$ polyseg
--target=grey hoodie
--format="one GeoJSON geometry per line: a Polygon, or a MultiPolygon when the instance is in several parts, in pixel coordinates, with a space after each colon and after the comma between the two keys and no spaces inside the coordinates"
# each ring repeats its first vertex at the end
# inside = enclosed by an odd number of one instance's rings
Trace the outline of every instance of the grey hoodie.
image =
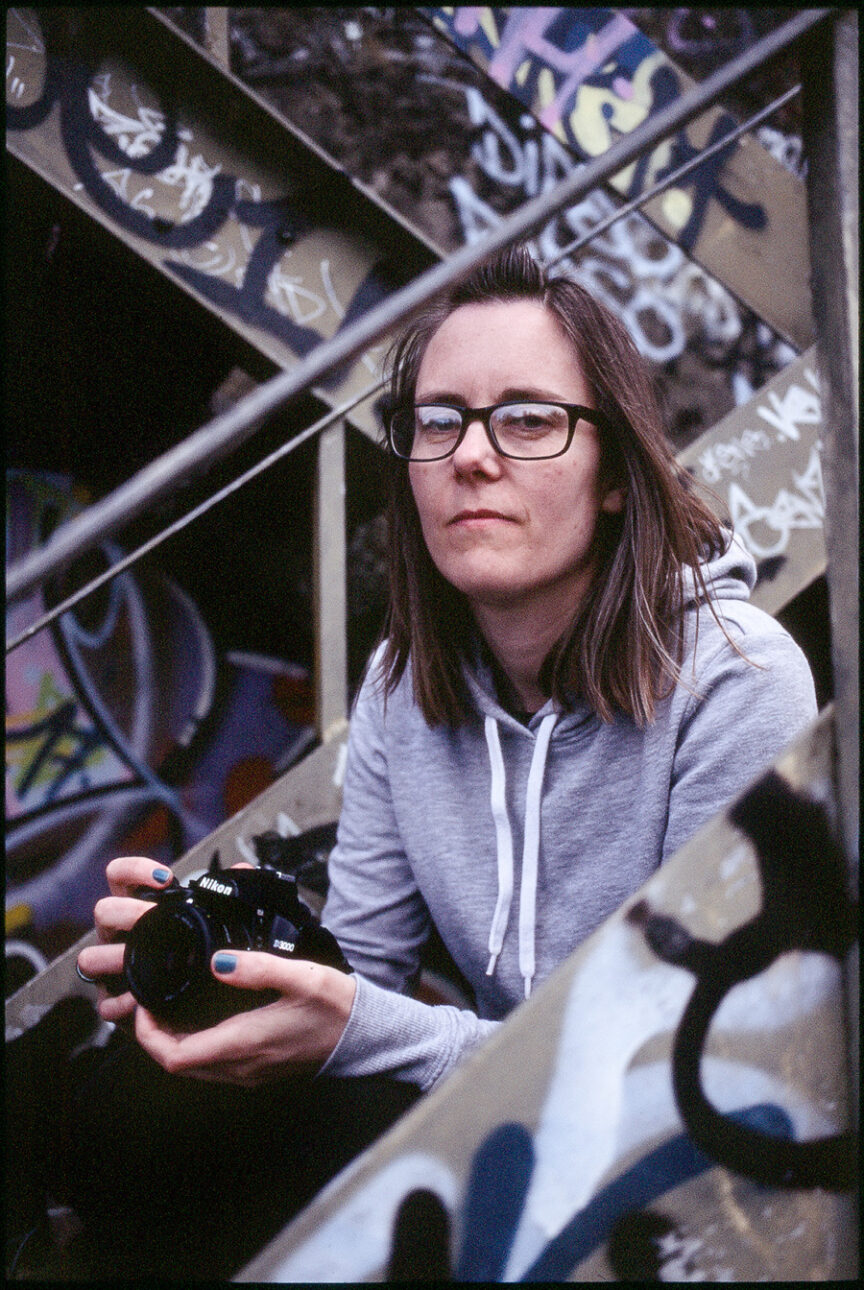
{"type": "Polygon", "coordinates": [[[703,569],[726,629],[750,661],[733,650],[707,606],[696,607],[693,576],[689,576],[688,644],[680,681],[644,731],[623,715],[605,724],[587,706],[559,713],[551,700],[524,725],[499,705],[491,675],[479,664],[466,674],[477,715],[457,729],[429,727],[413,700],[410,667],[384,705],[378,655],[372,661],[352,714],[342,814],[329,868],[330,888],[323,916],[358,975],[355,1001],[345,1032],[323,1070],[339,1077],[383,1072],[429,1089],[490,1034],[504,1016],[649,878],[654,870],[746,786],[817,713],[813,681],[804,655],[779,623],[747,602],[756,577],[753,561],[740,544],[733,541],[726,553],[703,569]],[[475,992],[478,1015],[448,1005],[430,1006],[409,996],[431,919],[475,992]]]}

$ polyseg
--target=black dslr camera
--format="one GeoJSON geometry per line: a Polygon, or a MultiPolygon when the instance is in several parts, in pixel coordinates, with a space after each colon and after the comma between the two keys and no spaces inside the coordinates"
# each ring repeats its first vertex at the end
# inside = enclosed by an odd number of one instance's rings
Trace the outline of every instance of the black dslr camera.
{"type": "Polygon", "coordinates": [[[175,881],[164,890],[143,889],[137,894],[155,902],[155,908],[141,916],[125,937],[124,967],[125,985],[139,1002],[160,1019],[187,1029],[203,1029],[236,1012],[255,1008],[278,997],[276,992],[237,989],[215,980],[209,967],[213,954],[222,949],[263,950],[283,957],[308,960],[352,972],[334,936],[324,928],[298,896],[296,878],[271,867],[221,870],[215,853],[208,872],[184,886],[175,881]]]}

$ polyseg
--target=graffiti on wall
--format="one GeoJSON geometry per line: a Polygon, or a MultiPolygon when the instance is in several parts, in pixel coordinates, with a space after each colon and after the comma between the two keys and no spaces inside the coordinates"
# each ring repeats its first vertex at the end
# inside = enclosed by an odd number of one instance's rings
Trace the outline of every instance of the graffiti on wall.
{"type": "MultiPolygon", "coordinates": [[[[572,120],[581,120],[590,102],[590,76],[601,76],[632,104],[635,97],[645,108],[625,124],[630,130],[655,109],[649,93],[636,90],[641,65],[662,66],[673,76],[677,75],[661,54],[623,16],[612,11],[458,9],[444,19],[435,11],[437,25],[519,101],[535,113],[508,114],[507,121],[476,85],[462,86],[468,117],[480,134],[470,153],[486,182],[523,199],[531,199],[585,166],[581,158],[603,150],[613,140],[610,134],[581,149],[555,125],[558,117],[539,106],[544,59],[551,58],[564,80],[556,102],[566,93],[573,99],[572,120]],[[549,35],[553,30],[563,52],[553,57],[549,35]],[[597,32],[618,33],[604,45],[597,32]]],[[[541,259],[555,262],[618,315],[647,359],[660,365],[680,358],[695,341],[710,364],[731,368],[730,387],[736,404],[745,403],[762,382],[794,357],[795,351],[763,324],[746,318],[732,293],[688,256],[692,241],[673,226],[662,231],[637,211],[620,219],[576,256],[559,257],[563,249],[617,211],[616,201],[606,190],[598,189],[548,221],[533,242],[541,259]]],[[[456,174],[448,182],[465,241],[474,242],[503,218],[463,175],[456,174]]],[[[695,154],[679,137],[659,177],[695,154]]],[[[713,179],[706,164],[698,203],[704,215],[706,193],[715,182],[723,156],[718,154],[713,179]]],[[[681,207],[682,190],[671,188],[662,199],[673,213],[681,207]]],[[[644,190],[648,180],[630,185],[627,195],[644,190]]],[[[441,87],[455,88],[436,77],[441,87]]]]}
{"type": "Polygon", "coordinates": [[[736,414],[735,428],[722,424],[693,447],[689,462],[697,475],[716,493],[724,497],[732,525],[758,562],[788,555],[794,534],[802,530],[824,530],[825,498],[821,460],[822,410],[817,373],[805,356],[736,414]]]}
{"type": "MultiPolygon", "coordinates": [[[[620,316],[643,355],[660,364],[681,356],[697,324],[710,344],[728,352],[742,334],[741,312],[729,291],[703,271],[638,213],[630,213],[591,241],[589,249],[576,257],[558,258],[562,249],[616,211],[615,201],[600,188],[550,220],[538,234],[534,245],[543,261],[558,260],[559,271],[566,271],[620,316]]],[[[517,123],[507,123],[475,86],[467,86],[464,91],[469,118],[481,134],[471,153],[485,178],[529,200],[583,167],[552,133],[540,129],[534,118],[523,114],[517,123]]],[[[504,218],[476,192],[464,176],[454,175],[449,182],[465,242],[475,242],[504,218]]],[[[786,360],[794,351],[783,345],[786,360]]]]}
{"type": "MultiPolygon", "coordinates": [[[[42,632],[34,638],[25,667],[20,667],[14,653],[7,661],[7,682],[14,677],[15,697],[11,709],[7,699],[7,731],[6,820],[14,820],[32,810],[117,782],[130,782],[134,772],[124,764],[79,701],[64,671],[53,638],[42,632]]],[[[80,509],[61,480],[49,477],[28,477],[14,471],[7,479],[7,548],[25,552],[41,535],[80,509]]],[[[103,647],[117,629],[122,603],[129,586],[117,578],[111,585],[106,609],[99,624],[87,634],[95,647],[103,647]]],[[[28,621],[34,606],[14,604],[8,610],[14,620],[28,621]]],[[[133,744],[140,744],[140,734],[130,731],[133,744]]]]}
{"type": "Polygon", "coordinates": [[[792,488],[781,488],[769,505],[758,505],[739,484],[729,484],[728,495],[731,520],[736,531],[757,560],[763,560],[778,556],[788,550],[793,531],[803,529],[822,530],[824,526],[825,500],[819,448],[814,446],[810,453],[806,468],[802,473],[792,472],[792,488]]]}
{"type": "MultiPolygon", "coordinates": [[[[807,225],[803,185],[784,154],[780,165],[775,157],[776,147],[763,147],[752,137],[725,142],[736,123],[727,111],[713,107],[622,169],[608,184],[627,199],[638,196],[696,157],[705,147],[717,145],[717,153],[674,183],[645,207],[651,221],[797,348],[812,343],[807,276],[807,225]]],[[[428,10],[431,20],[458,48],[528,110],[580,162],[595,158],[683,95],[694,84],[621,11],[612,9],[458,7],[428,10]]]]}
{"type": "MultiPolygon", "coordinates": [[[[449,1212],[442,1197],[427,1186],[408,1193],[395,1212],[388,1272],[391,1279],[421,1277],[433,1266],[444,1271],[443,1279],[496,1282],[516,1276],[523,1281],[560,1281],[571,1278],[584,1260],[604,1246],[616,1280],[724,1279],[707,1230],[695,1238],[657,1208],[667,1191],[698,1179],[718,1163],[763,1187],[843,1192],[854,1184],[854,1141],[850,1131],[832,1131],[824,1121],[809,1140],[801,1141],[793,1118],[782,1104],[766,1101],[721,1113],[706,1094],[701,1074],[711,1022],[731,990],[769,970],[782,956],[806,953],[841,962],[856,939],[857,909],[846,893],[843,855],[833,835],[824,806],[795,791],[777,774],[771,771],[733,808],[732,819],[755,846],[762,895],[760,912],[716,943],[691,935],[681,921],[656,912],[645,899],[632,904],[626,916],[661,961],[684,968],[696,981],[677,1023],[671,1058],[674,1098],[686,1131],[669,1137],[600,1190],[526,1266],[513,1255],[538,1159],[539,1144],[521,1123],[498,1125],[475,1152],[463,1201],[462,1243],[451,1268],[449,1212]],[[817,909],[808,895],[815,880],[823,896],[817,909]]],[[[556,1164],[566,1171],[566,1154],[556,1164]]]]}
{"type": "MultiPolygon", "coordinates": [[[[690,75],[699,82],[718,68],[718,64],[740,55],[775,24],[778,11],[727,8],[711,10],[679,8],[655,13],[654,21],[664,33],[659,43],[670,52],[672,59],[685,64],[690,75]]],[[[778,111],[775,119],[779,127],[761,125],[757,131],[758,140],[784,167],[802,179],[805,172],[802,141],[797,132],[799,124],[794,115],[794,109],[788,105],[778,111]]],[[[761,97],[771,73],[756,74],[753,99],[761,97]]],[[[749,91],[753,82],[749,80],[744,92],[749,91]]]]}
{"type": "MultiPolygon", "coordinates": [[[[95,857],[148,805],[164,804],[178,820],[184,815],[172,793],[153,771],[169,733],[155,693],[163,679],[142,589],[127,573],[113,580],[102,597],[82,616],[64,614],[54,630],[39,633],[8,657],[6,673],[6,733],[7,905],[18,908],[14,921],[21,922],[23,905],[31,915],[38,906],[43,928],[59,921],[83,919],[91,887],[88,877],[95,857]]],[[[81,510],[66,479],[14,471],[7,473],[7,558],[20,557],[41,543],[56,524],[81,510]]],[[[43,588],[7,608],[7,629],[23,628],[43,612],[47,604],[43,588]]],[[[197,703],[181,691],[170,693],[180,723],[194,718],[197,703]]],[[[110,565],[120,555],[113,543],[104,543],[100,557],[110,565]]],[[[190,651],[187,665],[193,670],[202,661],[190,651]]],[[[195,836],[193,820],[183,820],[195,836]]]]}
{"type": "MultiPolygon", "coordinates": [[[[307,671],[288,662],[232,653],[217,657],[208,631],[190,597],[170,579],[133,577],[128,571],[109,582],[102,595],[61,616],[50,629],[36,634],[8,656],[6,671],[6,905],[7,955],[31,960],[46,947],[54,953],[90,927],[94,902],[105,893],[104,868],[111,855],[132,849],[171,863],[260,792],[314,739],[312,685],[307,671]]],[[[8,560],[22,557],[82,506],[66,478],[12,470],[6,480],[8,560]]],[[[7,607],[7,631],[16,634],[46,610],[45,590],[39,589],[7,607]]],[[[104,544],[100,558],[112,564],[123,554],[112,542],[104,544]]]]}
{"type": "MultiPolygon", "coordinates": [[[[682,95],[681,75],[623,13],[602,9],[573,10],[549,8],[501,9],[461,7],[450,10],[435,10],[436,20],[463,50],[470,51],[486,64],[489,76],[528,107],[534,107],[541,123],[582,160],[606,152],[616,136],[630,131],[682,95]]],[[[767,214],[762,204],[739,199],[724,184],[722,173],[733,143],[668,191],[663,200],[663,212],[676,231],[676,239],[685,252],[693,249],[701,233],[709,202],[716,201],[727,216],[743,228],[759,231],[767,226],[767,214]]],[[[686,127],[626,170],[619,184],[627,197],[635,196],[694,157],[700,149],[691,140],[686,127]]],[[[712,126],[706,145],[717,143],[738,124],[729,114],[721,113],[712,126]]]]}
{"type": "MultiPolygon", "coordinates": [[[[806,1266],[830,1278],[838,1254],[835,1237],[842,1196],[851,1186],[855,1150],[845,1122],[840,962],[855,939],[856,913],[846,894],[841,856],[817,782],[805,793],[772,771],[738,804],[730,817],[736,828],[674,859],[576,954],[573,970],[560,980],[555,1007],[536,1017],[531,1041],[537,1045],[545,1023],[555,1052],[551,1072],[530,1084],[536,1098],[514,1120],[513,1102],[493,1073],[512,1056],[502,1046],[480,1058],[445,1105],[445,1084],[434,1116],[415,1114],[414,1127],[344,1182],[311,1221],[296,1226],[247,1270],[262,1280],[302,1281],[375,1279],[384,1268],[391,1279],[521,1281],[688,1279],[713,1280],[781,1279],[806,1266]],[[482,1098],[481,1128],[469,1130],[472,1098],[482,1098]],[[824,911],[808,898],[814,879],[827,896],[824,911]],[[491,1088],[505,1115],[499,1122],[490,1113],[491,1088]],[[449,1152],[439,1129],[453,1116],[449,1152]]],[[[524,1029],[510,1039],[529,1064],[524,1029]]],[[[829,775],[827,742],[818,776],[829,775]]]]}
{"type": "Polygon", "coordinates": [[[832,833],[825,807],[792,790],[782,777],[771,770],[730,811],[731,820],[753,843],[759,871],[762,904],[758,913],[718,942],[692,936],[680,922],[656,913],[644,902],[630,908],[628,919],[642,929],[648,943],[661,960],[685,966],[697,980],[677,1027],[672,1056],[673,1084],[677,1105],[691,1137],[709,1157],[766,1186],[848,1190],[854,1179],[853,1139],[849,1132],[828,1133],[805,1143],[737,1124],[719,1112],[706,1093],[700,1073],[711,1022],[728,995],[738,984],[758,977],[786,953],[805,952],[828,956],[841,963],[856,940],[857,906],[847,895],[844,854],[832,833]],[[815,907],[809,895],[815,884],[821,895],[815,907]]]}
{"type": "MultiPolygon", "coordinates": [[[[158,104],[148,86],[128,79],[124,72],[61,55],[52,43],[52,20],[12,10],[9,16],[11,34],[7,43],[7,132],[24,137],[43,128],[50,147],[59,145],[72,174],[71,189],[86,195],[117,229],[138,238],[155,250],[161,267],[201,295],[221,313],[278,340],[294,357],[302,357],[381,301],[389,290],[382,266],[369,263],[359,275],[337,262],[337,244],[349,262],[359,254],[350,255],[347,236],[339,239],[315,259],[298,253],[295,245],[315,231],[299,202],[287,195],[264,197],[261,182],[247,174],[230,174],[213,140],[203,140],[178,118],[175,106],[158,104]],[[50,127],[55,108],[59,117],[55,141],[50,127]]],[[[367,353],[363,363],[375,372],[375,358],[367,353]]],[[[344,374],[336,373],[325,384],[335,385],[344,374]]]]}

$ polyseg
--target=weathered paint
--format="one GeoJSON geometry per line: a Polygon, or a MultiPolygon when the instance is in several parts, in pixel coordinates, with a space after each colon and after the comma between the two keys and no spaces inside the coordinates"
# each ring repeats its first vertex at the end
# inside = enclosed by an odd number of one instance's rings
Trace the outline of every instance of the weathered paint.
{"type": "MultiPolygon", "coordinates": [[[[444,33],[496,82],[522,102],[556,138],[582,160],[606,152],[616,137],[632,130],[695,84],[622,13],[614,9],[449,7],[424,10],[444,33]]],[[[800,350],[813,341],[808,279],[807,222],[804,186],[754,139],[747,136],[691,175],[683,186],[674,188],[647,204],[643,212],[668,236],[800,350]]],[[[727,113],[716,107],[617,176],[613,187],[629,198],[738,124],[727,113]]]]}
{"type": "Polygon", "coordinates": [[[823,417],[815,349],[810,349],[760,389],[749,401],[732,412],[679,454],[677,459],[713,493],[714,504],[724,520],[729,520],[756,560],[759,578],[752,600],[773,615],[826,570],[825,503],[822,477],[823,417]]]}
{"type": "MultiPolygon", "coordinates": [[[[393,263],[383,263],[399,247],[400,273],[431,263],[429,252],[364,199],[343,175],[297,138],[243,87],[144,10],[128,12],[121,24],[88,19],[89,60],[51,48],[34,10],[7,11],[7,148],[18,158],[218,316],[277,365],[289,368],[393,290],[393,263]],[[165,90],[171,67],[182,68],[182,107],[165,90]],[[376,222],[387,225],[376,243],[369,235],[376,222]]],[[[314,392],[333,408],[367,387],[379,373],[382,343],[314,392]]],[[[373,439],[378,433],[370,405],[363,404],[351,417],[373,439]]]]}
{"type": "MultiPolygon", "coordinates": [[[[828,1280],[848,1273],[847,1250],[838,1236],[848,1219],[850,1201],[843,1186],[774,1186],[756,1182],[700,1153],[689,1137],[672,1093],[670,1059],[676,1028],[694,988],[690,969],[661,960],[648,946],[637,913],[647,908],[714,946],[763,914],[778,894],[761,883],[755,844],[725,816],[713,820],[582,946],[479,1052],[336,1180],[238,1276],[240,1281],[353,1283],[386,1279],[399,1207],[412,1192],[431,1192],[448,1216],[452,1240],[445,1254],[456,1280],[617,1280],[609,1245],[640,1221],[665,1225],[658,1245],[646,1244],[661,1280],[828,1280]]],[[[790,936],[788,950],[728,994],[717,1012],[701,1065],[706,1094],[716,1107],[756,1131],[802,1142],[842,1133],[847,1125],[840,967],[832,953],[805,953],[790,936]]],[[[829,711],[777,766],[787,803],[823,802],[831,815],[832,720],[829,711]]]]}

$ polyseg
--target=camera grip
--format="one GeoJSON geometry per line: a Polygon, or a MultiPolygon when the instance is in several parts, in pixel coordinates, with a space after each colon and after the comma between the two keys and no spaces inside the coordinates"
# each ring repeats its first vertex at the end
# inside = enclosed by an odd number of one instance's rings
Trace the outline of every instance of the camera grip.
{"type": "Polygon", "coordinates": [[[143,885],[134,889],[130,894],[133,899],[143,900],[149,903],[158,903],[162,895],[166,892],[179,889],[181,885],[175,877],[165,887],[157,888],[147,885],[143,885]]]}

